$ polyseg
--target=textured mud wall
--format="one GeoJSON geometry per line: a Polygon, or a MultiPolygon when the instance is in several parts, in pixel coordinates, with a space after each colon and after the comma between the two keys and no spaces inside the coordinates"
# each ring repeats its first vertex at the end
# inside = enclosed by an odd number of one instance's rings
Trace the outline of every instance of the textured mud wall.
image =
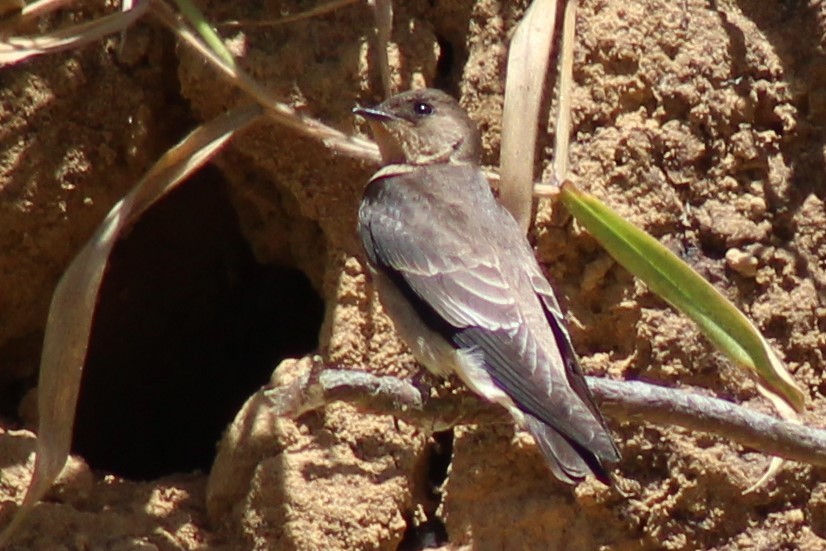
{"type": "MultiPolygon", "coordinates": [[[[253,395],[228,431],[211,474],[171,475],[156,481],[134,482],[89,469],[80,458],[20,536],[20,549],[71,548],[168,549],[414,549],[426,544],[473,549],[819,549],[826,545],[826,477],[821,469],[788,463],[774,480],[754,493],[742,494],[769,464],[766,456],[711,435],[638,423],[612,424],[624,459],[615,471],[623,493],[590,481],[572,490],[551,478],[529,438],[507,426],[460,428],[432,439],[388,417],[366,417],[341,404],[293,421],[274,419],[253,395]]],[[[805,421],[820,425],[826,387],[826,6],[821,2],[581,1],[578,17],[571,167],[580,183],[681,255],[756,321],[811,399],[805,421]]],[[[114,38],[74,53],[40,59],[0,72],[0,381],[4,432],[31,423],[31,394],[48,300],[60,273],[109,208],[182,132],[242,99],[190,53],[174,46],[164,31],[144,24],[130,32],[125,54],[114,38]]],[[[341,365],[406,376],[417,369],[379,308],[358,258],[353,225],[360,192],[373,167],[330,154],[323,146],[271,125],[260,124],[237,139],[217,161],[241,229],[258,263],[302,269],[327,305],[318,345],[326,361],[341,365]]],[[[595,374],[711,389],[714,393],[767,411],[754,389],[687,322],[615,264],[559,207],[542,200],[530,238],[569,312],[570,327],[586,370],[595,374]]],[[[435,84],[458,95],[484,131],[485,162],[496,165],[508,39],[525,2],[397,1],[391,60],[396,88],[435,84]]],[[[359,132],[350,107],[381,99],[370,10],[358,3],[308,22],[221,31],[246,68],[277,95],[346,132],[359,132]]],[[[0,433],[0,519],[9,518],[30,466],[31,433],[0,433]]],[[[212,20],[269,18],[306,9],[309,3],[214,4],[203,6],[212,20]]],[[[549,171],[555,102],[549,97],[551,111],[536,173],[549,171]]],[[[285,382],[309,367],[308,359],[284,362],[273,378],[285,382]]],[[[180,391],[182,406],[198,386],[180,391]]]]}

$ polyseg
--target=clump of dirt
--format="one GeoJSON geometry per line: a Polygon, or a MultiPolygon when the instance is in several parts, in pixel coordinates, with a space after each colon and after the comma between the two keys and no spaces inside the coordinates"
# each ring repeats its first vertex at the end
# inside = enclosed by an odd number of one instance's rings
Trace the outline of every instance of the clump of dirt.
{"type": "MultiPolygon", "coordinates": [[[[210,519],[251,548],[336,548],[379,549],[400,541],[407,525],[404,514],[412,509],[412,484],[423,442],[412,428],[398,427],[390,416],[357,416],[352,407],[342,404],[331,405],[323,415],[310,414],[296,421],[275,417],[263,394],[257,394],[249,400],[225,435],[209,480],[207,503],[210,519]]],[[[312,362],[287,360],[277,368],[272,385],[284,385],[312,369],[312,362]]]]}
{"type": "MultiPolygon", "coordinates": [[[[135,482],[102,473],[93,473],[81,459],[73,457],[49,494],[33,511],[8,548],[12,550],[59,549],[150,549],[168,550],[199,549],[229,550],[235,547],[225,545],[209,530],[204,507],[206,482],[202,474],[180,474],[148,482],[135,482]]],[[[3,526],[7,525],[15,508],[11,503],[20,501],[31,474],[35,436],[29,431],[4,431],[0,432],[0,452],[4,460],[2,489],[3,503],[3,526]]]]}
{"type": "MultiPolygon", "coordinates": [[[[410,525],[438,524],[445,534],[424,543],[447,548],[694,549],[819,549],[826,545],[824,471],[789,462],[768,485],[743,496],[768,465],[768,457],[712,435],[640,423],[612,424],[624,460],[615,469],[618,490],[589,481],[573,490],[552,479],[529,437],[506,425],[456,428],[445,481],[427,479],[430,440],[425,435],[387,417],[365,416],[342,404],[294,420],[272,419],[256,393],[231,423],[210,474],[178,475],[142,484],[91,472],[76,458],[75,476],[40,507],[21,534],[20,545],[153,545],[157,548],[391,549],[410,544],[410,525]]],[[[813,0],[781,5],[764,0],[726,3],[582,0],[578,16],[571,163],[576,182],[669,246],[743,309],[769,338],[810,400],[804,421],[816,424],[826,411],[826,128],[826,4],[813,0]]],[[[0,251],[0,288],[16,290],[1,297],[0,381],[18,381],[34,372],[49,294],[64,266],[110,207],[172,140],[165,130],[189,119],[178,92],[198,119],[209,119],[242,98],[183,47],[175,60],[161,30],[138,26],[144,54],[119,63],[114,40],[3,71],[0,145],[0,251]]],[[[331,155],[323,146],[263,122],[238,138],[219,160],[243,231],[260,263],[293,265],[305,272],[327,305],[319,351],[330,364],[404,376],[418,372],[372,293],[355,239],[355,216],[361,190],[374,167],[331,155]]],[[[674,386],[698,386],[759,409],[767,408],[742,373],[730,366],[684,317],[674,312],[617,264],[557,205],[541,200],[530,238],[569,312],[570,329],[587,371],[611,377],[648,380],[674,386]]],[[[526,1],[396,2],[391,60],[397,89],[434,83],[457,94],[484,131],[485,163],[497,164],[508,40],[526,1]]],[[[317,18],[287,25],[221,29],[243,66],[287,102],[346,131],[359,132],[349,109],[381,99],[370,9],[355,4],[317,18]]],[[[0,436],[4,458],[2,495],[7,519],[30,470],[31,435],[7,432],[0,436]]],[[[210,19],[262,19],[299,11],[307,4],[296,0],[264,5],[213,4],[205,8],[210,19]]],[[[538,171],[549,175],[556,100],[552,100],[538,171]]],[[[273,379],[282,382],[309,367],[309,359],[282,362],[273,379]]]]}

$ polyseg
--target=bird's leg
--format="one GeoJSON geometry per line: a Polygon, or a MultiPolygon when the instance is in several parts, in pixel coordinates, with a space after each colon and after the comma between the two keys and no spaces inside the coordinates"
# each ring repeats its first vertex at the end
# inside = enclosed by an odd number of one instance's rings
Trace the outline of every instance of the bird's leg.
{"type": "Polygon", "coordinates": [[[435,387],[439,386],[441,378],[439,378],[419,363],[420,368],[415,372],[411,378],[411,383],[421,394],[423,398],[431,397],[431,390],[435,387]]]}

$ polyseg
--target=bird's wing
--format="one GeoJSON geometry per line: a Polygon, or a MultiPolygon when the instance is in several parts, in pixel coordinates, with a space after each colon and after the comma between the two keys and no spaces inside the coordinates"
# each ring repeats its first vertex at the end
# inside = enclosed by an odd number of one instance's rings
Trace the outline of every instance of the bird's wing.
{"type": "Polygon", "coordinates": [[[598,421],[599,427],[593,424],[589,425],[592,430],[587,447],[595,450],[600,449],[599,456],[608,461],[618,462],[620,458],[619,452],[605,425],[604,418],[594,402],[586,382],[569,334],[564,321],[564,316],[554,293],[550,285],[537,264],[533,264],[534,268],[530,274],[531,282],[536,293],[540,298],[547,321],[552,330],[564,364],[564,372],[571,389],[578,395],[583,404],[591,413],[594,419],[598,421]]]}
{"type": "Polygon", "coordinates": [[[487,370],[498,386],[507,393],[520,408],[589,449],[595,442],[595,434],[602,434],[594,453],[609,460],[614,459],[613,444],[603,445],[602,440],[611,442],[599,417],[593,414],[589,394],[579,373],[570,373],[559,353],[547,350],[559,336],[535,325],[545,323],[543,308],[527,274],[539,269],[531,253],[529,262],[533,267],[509,266],[508,262],[524,262],[523,248],[528,247],[516,223],[499,208],[479,171],[470,167],[429,168],[373,180],[367,190],[359,212],[361,237],[372,264],[394,283],[427,325],[455,346],[482,352],[487,370]],[[537,333],[548,337],[545,342],[538,342],[537,333]]]}

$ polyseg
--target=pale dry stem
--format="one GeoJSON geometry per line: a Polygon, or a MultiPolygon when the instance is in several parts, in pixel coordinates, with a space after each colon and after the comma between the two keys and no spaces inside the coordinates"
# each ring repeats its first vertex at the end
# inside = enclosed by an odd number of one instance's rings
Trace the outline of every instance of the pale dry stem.
{"type": "Polygon", "coordinates": [[[393,6],[391,0],[368,0],[368,3],[371,7],[374,13],[375,24],[376,28],[376,43],[377,41],[376,53],[380,70],[385,98],[390,97],[393,93],[389,62],[387,49],[390,41],[393,21],[393,6]]]}
{"type": "Polygon", "coordinates": [[[76,408],[99,291],[111,251],[124,231],[128,230],[153,204],[201,167],[237,132],[255,121],[263,113],[259,105],[252,104],[235,107],[196,129],[177,145],[169,150],[122,200],[118,201],[63,274],[52,297],[45,334],[39,371],[38,394],[38,435],[34,471],[22,503],[10,523],[0,535],[0,549],[9,540],[34,506],[44,495],[63,468],[69,454],[76,408]]]}
{"type": "Polygon", "coordinates": [[[0,17],[4,17],[0,23],[0,28],[5,29],[14,29],[37,17],[44,15],[72,3],[77,0],[37,0],[29,4],[25,4],[22,0],[10,0],[12,1],[0,3],[5,7],[0,10],[0,17]],[[14,6],[19,6],[20,10],[14,10],[14,6]]]}
{"type": "Polygon", "coordinates": [[[573,83],[573,50],[575,42],[575,35],[577,0],[567,0],[565,7],[561,45],[559,59],[559,104],[555,135],[554,158],[554,176],[557,182],[561,182],[568,178],[569,150],[571,126],[571,94],[573,83]]]}
{"type": "Polygon", "coordinates": [[[539,114],[550,54],[553,44],[558,0],[534,0],[516,29],[509,50],[503,112],[500,161],[501,173],[500,200],[516,219],[523,231],[527,231],[531,221],[535,154],[539,114]]]}
{"type": "Polygon", "coordinates": [[[194,50],[223,77],[246,93],[266,110],[268,116],[277,123],[287,127],[303,136],[320,141],[333,152],[355,158],[376,163],[380,161],[378,147],[371,141],[348,135],[309,117],[303,116],[287,105],[279,101],[262,86],[239,67],[229,65],[205,45],[195,33],[188,28],[162,0],[150,0],[152,14],[173,31],[186,45],[194,50]]]}
{"type": "MultiPolygon", "coordinates": [[[[122,31],[132,24],[145,13],[148,7],[148,1],[136,2],[134,7],[130,10],[116,13],[50,33],[34,37],[15,36],[4,38],[0,42],[0,67],[17,63],[32,57],[74,49],[98,40],[107,35],[122,31]]],[[[15,25],[16,16],[9,21],[9,25],[15,25]]]]}

